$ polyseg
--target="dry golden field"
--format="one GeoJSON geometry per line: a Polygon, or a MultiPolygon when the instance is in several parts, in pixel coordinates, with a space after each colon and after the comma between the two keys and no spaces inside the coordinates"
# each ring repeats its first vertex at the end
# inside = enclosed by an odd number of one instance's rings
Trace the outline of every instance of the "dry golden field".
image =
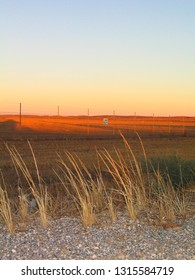
{"type": "MultiPolygon", "coordinates": [[[[0,169],[9,174],[12,164],[8,153],[5,147],[5,143],[9,143],[9,145],[14,145],[24,159],[28,162],[32,162],[32,155],[26,140],[30,140],[35,154],[42,174],[46,181],[52,181],[53,173],[52,169],[57,157],[57,153],[62,154],[66,151],[76,153],[85,163],[90,169],[96,162],[96,150],[100,150],[107,149],[110,153],[114,155],[114,147],[119,149],[124,156],[126,152],[120,132],[124,135],[131,145],[134,152],[138,157],[142,157],[143,153],[137,135],[136,130],[142,139],[148,157],[153,156],[176,155],[185,159],[195,159],[195,118],[181,117],[170,118],[156,117],[140,117],[102,116],[89,117],[85,116],[75,117],[22,116],[21,128],[18,116],[0,116],[0,154],[1,152],[0,169]],[[103,124],[103,118],[108,118],[108,125],[103,124]]],[[[15,176],[8,176],[12,181],[15,176]]]]}
{"type": "Polygon", "coordinates": [[[0,116],[0,126],[1,138],[5,138],[15,134],[15,137],[20,131],[20,135],[27,134],[35,137],[45,133],[55,134],[62,137],[80,137],[84,138],[88,137],[103,137],[101,138],[110,137],[117,137],[120,130],[123,134],[132,135],[132,132],[137,131],[143,135],[170,135],[195,136],[195,117],[153,117],[131,116],[128,117],[124,116],[84,116],[66,117],[32,116],[22,116],[20,124],[20,116],[0,116]],[[108,120],[108,124],[103,123],[104,118],[108,120]]]}

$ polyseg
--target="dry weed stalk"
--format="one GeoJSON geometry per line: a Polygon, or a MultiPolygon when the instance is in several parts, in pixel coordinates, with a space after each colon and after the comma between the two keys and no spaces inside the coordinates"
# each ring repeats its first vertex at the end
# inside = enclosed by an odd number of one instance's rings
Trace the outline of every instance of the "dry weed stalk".
{"type": "Polygon", "coordinates": [[[0,185],[0,215],[5,223],[7,227],[7,228],[12,235],[15,231],[15,229],[13,219],[11,208],[10,202],[6,188],[5,184],[4,183],[5,189],[0,185]]]}
{"type": "Polygon", "coordinates": [[[67,157],[72,166],[73,170],[70,169],[64,161],[60,155],[59,158],[59,165],[61,173],[56,172],[56,174],[65,188],[68,193],[73,199],[80,213],[83,225],[86,226],[91,225],[96,223],[96,217],[95,213],[100,206],[101,208],[103,195],[102,193],[104,188],[101,180],[95,181],[92,177],[89,171],[84,164],[76,155],[74,156],[68,152],[65,153],[67,157]]]}
{"type": "Polygon", "coordinates": [[[33,150],[29,141],[28,142],[29,146],[32,153],[33,158],[36,169],[38,181],[38,187],[37,187],[29,170],[26,164],[19,153],[16,149],[15,147],[9,147],[6,143],[6,146],[8,150],[14,165],[17,171],[17,174],[19,174],[19,169],[26,180],[38,206],[40,216],[41,220],[43,226],[46,227],[48,226],[48,212],[47,214],[49,196],[47,190],[47,188],[42,185],[36,160],[33,150]]]}
{"type": "Polygon", "coordinates": [[[117,217],[117,211],[116,207],[114,203],[114,199],[112,194],[108,195],[107,196],[107,205],[111,220],[112,220],[112,222],[116,221],[117,217]]]}
{"type": "Polygon", "coordinates": [[[19,195],[19,200],[18,211],[21,218],[24,222],[28,220],[29,216],[29,205],[28,200],[26,195],[21,188],[18,189],[19,195]]]}
{"type": "Polygon", "coordinates": [[[112,156],[108,152],[106,149],[103,153],[97,153],[105,165],[108,171],[112,177],[119,193],[121,193],[123,197],[127,207],[129,214],[132,219],[136,219],[138,210],[140,206],[144,205],[146,201],[145,190],[143,193],[143,188],[144,184],[143,182],[141,170],[138,162],[134,156],[135,167],[130,161],[129,166],[119,151],[115,150],[117,156],[117,160],[114,160],[112,156]]]}
{"type": "Polygon", "coordinates": [[[156,179],[156,184],[153,188],[153,199],[149,202],[153,203],[154,200],[157,207],[158,215],[160,220],[165,219],[169,221],[175,221],[177,216],[180,216],[185,217],[186,215],[186,210],[184,196],[180,191],[181,190],[175,190],[171,181],[169,177],[169,175],[167,175],[167,181],[164,180],[159,172],[159,171],[155,173],[156,179]]]}

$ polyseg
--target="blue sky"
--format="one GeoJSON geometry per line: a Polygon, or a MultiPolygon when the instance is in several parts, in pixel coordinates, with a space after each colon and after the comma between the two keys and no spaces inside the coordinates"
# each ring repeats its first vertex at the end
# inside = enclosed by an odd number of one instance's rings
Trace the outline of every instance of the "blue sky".
{"type": "Polygon", "coordinates": [[[111,113],[113,109],[120,114],[133,114],[136,110],[138,114],[149,115],[170,115],[194,115],[195,89],[195,1],[167,0],[117,0],[57,0],[53,1],[49,0],[16,0],[0,1],[0,34],[1,38],[0,57],[0,80],[1,104],[0,111],[12,111],[19,102],[23,103],[27,112],[44,113],[51,114],[56,111],[56,107],[59,103],[64,114],[84,114],[89,107],[92,113],[97,114],[111,113]]]}

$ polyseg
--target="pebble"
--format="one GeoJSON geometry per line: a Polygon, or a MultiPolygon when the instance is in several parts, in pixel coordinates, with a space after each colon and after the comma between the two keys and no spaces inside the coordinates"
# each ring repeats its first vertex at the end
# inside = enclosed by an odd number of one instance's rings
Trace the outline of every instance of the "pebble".
{"type": "Polygon", "coordinates": [[[72,259],[83,260],[90,259],[95,260],[100,259],[136,259],[134,260],[145,259],[170,260],[172,259],[191,260],[195,259],[195,248],[194,244],[195,236],[195,220],[194,216],[185,221],[178,229],[167,230],[160,226],[149,225],[144,221],[132,221],[127,214],[120,212],[116,221],[112,223],[111,221],[97,225],[86,227],[83,226],[79,218],[75,217],[63,217],[57,220],[51,220],[48,228],[44,228],[36,224],[27,225],[25,231],[18,231],[12,236],[2,224],[0,230],[0,259],[3,260],[55,259],[68,260],[72,259]]]}

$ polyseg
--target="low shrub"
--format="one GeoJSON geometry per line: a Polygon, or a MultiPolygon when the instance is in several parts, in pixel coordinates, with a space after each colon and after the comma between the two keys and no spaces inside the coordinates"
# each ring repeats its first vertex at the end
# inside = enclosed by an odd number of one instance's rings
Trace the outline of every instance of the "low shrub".
{"type": "MultiPolygon", "coordinates": [[[[158,173],[161,175],[165,182],[171,181],[172,184],[175,189],[182,188],[187,186],[190,184],[195,184],[195,160],[185,160],[179,157],[175,156],[167,156],[165,157],[157,157],[149,158],[148,161],[148,169],[149,173],[157,174],[158,173]]],[[[147,170],[146,169],[146,166],[144,162],[142,162],[143,169],[147,170]]]]}

